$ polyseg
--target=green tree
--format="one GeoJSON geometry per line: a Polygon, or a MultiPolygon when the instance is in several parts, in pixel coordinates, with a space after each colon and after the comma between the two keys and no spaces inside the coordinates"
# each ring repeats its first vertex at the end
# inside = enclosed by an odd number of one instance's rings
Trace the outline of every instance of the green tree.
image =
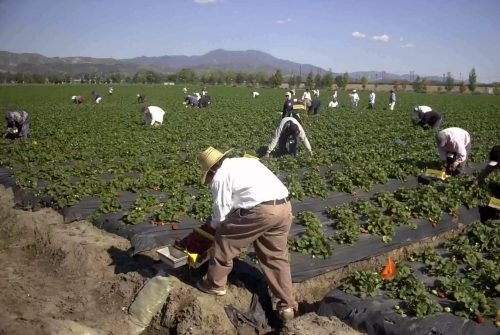
{"type": "Polygon", "coordinates": [[[445,84],[445,88],[448,92],[452,91],[452,90],[454,86],[454,79],[451,74],[452,73],[448,72],[446,78],[445,84]]]}
{"type": "Polygon", "coordinates": [[[197,79],[197,77],[194,71],[190,68],[182,68],[177,74],[177,79],[176,81],[180,83],[195,83],[197,79]]]}
{"type": "Polygon", "coordinates": [[[345,85],[344,84],[343,77],[339,75],[334,78],[335,83],[339,89],[345,88],[344,87],[345,85]]]}
{"type": "Polygon", "coordinates": [[[287,84],[288,82],[289,88],[293,88],[295,85],[295,75],[291,75],[288,79],[287,84]]]}
{"type": "Polygon", "coordinates": [[[314,85],[314,77],[312,72],[313,71],[309,72],[308,77],[307,75],[305,86],[306,84],[306,88],[312,88],[314,85]]]}
{"type": "Polygon", "coordinates": [[[472,69],[469,74],[469,83],[468,87],[471,92],[474,92],[477,86],[477,77],[475,68],[472,68],[472,69]]]}
{"type": "Polygon", "coordinates": [[[368,78],[366,76],[362,76],[361,80],[362,88],[365,89],[367,84],[368,84],[368,78]]]}
{"type": "Polygon", "coordinates": [[[278,87],[282,84],[283,80],[283,76],[280,70],[278,68],[275,73],[270,79],[270,84],[274,87],[278,87]]]}
{"type": "Polygon", "coordinates": [[[345,72],[342,77],[343,85],[344,89],[349,83],[349,76],[348,72],[345,72]]]}
{"type": "Polygon", "coordinates": [[[245,75],[242,73],[241,72],[237,72],[235,78],[235,80],[236,84],[241,85],[245,80],[245,75]]]}
{"type": "Polygon", "coordinates": [[[459,86],[459,89],[460,93],[464,93],[466,90],[467,89],[465,83],[462,81],[459,86]]]}
{"type": "Polygon", "coordinates": [[[320,88],[322,85],[321,74],[320,76],[319,71],[314,78],[314,84],[315,88],[320,88]]]}
{"type": "Polygon", "coordinates": [[[330,72],[329,72],[323,76],[322,81],[322,86],[330,90],[334,82],[333,74],[330,72]]]}

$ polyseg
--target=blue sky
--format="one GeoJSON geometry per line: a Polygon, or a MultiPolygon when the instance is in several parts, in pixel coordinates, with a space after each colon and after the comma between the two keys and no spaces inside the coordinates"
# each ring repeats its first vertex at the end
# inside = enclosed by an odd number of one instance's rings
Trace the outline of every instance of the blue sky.
{"type": "Polygon", "coordinates": [[[500,81],[500,0],[388,0],[384,1],[370,0],[345,1],[323,0],[109,0],[0,0],[0,50],[15,52],[34,52],[49,56],[80,56],[130,58],[139,56],[184,55],[200,55],[217,48],[232,50],[261,50],[279,58],[316,65],[336,72],[373,70],[404,74],[412,70],[421,75],[440,75],[450,71],[457,80],[466,79],[471,68],[475,66],[480,82],[500,81]]]}

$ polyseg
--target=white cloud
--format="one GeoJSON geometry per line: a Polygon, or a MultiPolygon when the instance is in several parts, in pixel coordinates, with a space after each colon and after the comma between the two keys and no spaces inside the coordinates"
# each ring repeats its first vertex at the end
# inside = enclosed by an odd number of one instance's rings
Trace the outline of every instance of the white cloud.
{"type": "Polygon", "coordinates": [[[387,43],[389,40],[390,39],[388,35],[384,34],[382,35],[376,35],[372,37],[373,40],[382,42],[387,43]]]}
{"type": "Polygon", "coordinates": [[[290,18],[285,19],[287,20],[281,20],[281,19],[276,21],[277,24],[283,24],[287,23],[292,22],[292,19],[290,18]]]}
{"type": "Polygon", "coordinates": [[[399,41],[404,41],[405,40],[402,36],[401,38],[400,36],[399,41]]]}
{"type": "Polygon", "coordinates": [[[366,37],[366,34],[356,31],[352,33],[352,37],[359,39],[362,39],[366,37]]]}
{"type": "Polygon", "coordinates": [[[202,4],[216,3],[219,0],[194,0],[195,3],[202,4]]]}
{"type": "Polygon", "coordinates": [[[415,45],[411,43],[407,43],[401,46],[404,48],[413,48],[414,46],[415,45]]]}

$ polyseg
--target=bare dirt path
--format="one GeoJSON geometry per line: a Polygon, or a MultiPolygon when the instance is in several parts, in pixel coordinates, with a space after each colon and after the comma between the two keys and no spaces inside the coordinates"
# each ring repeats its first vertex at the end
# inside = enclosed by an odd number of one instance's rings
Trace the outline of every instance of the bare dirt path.
{"type": "MultiPolygon", "coordinates": [[[[149,279],[153,277],[161,266],[154,257],[144,256],[129,257],[127,251],[131,244],[125,239],[105,232],[84,221],[64,224],[61,216],[52,209],[43,209],[34,213],[15,209],[12,191],[0,185],[0,306],[0,335],[61,334],[131,334],[128,309],[137,293],[149,279]]],[[[161,311],[143,334],[176,334],[180,335],[211,334],[256,334],[251,328],[244,332],[236,330],[225,315],[224,306],[231,304],[242,310],[248,309],[251,301],[251,293],[237,285],[231,285],[226,297],[214,297],[203,294],[182,278],[174,281],[175,285],[161,311]]],[[[336,318],[320,317],[313,313],[308,313],[298,317],[281,329],[269,329],[262,333],[287,335],[304,334],[318,335],[329,334],[360,334],[336,318]]]]}

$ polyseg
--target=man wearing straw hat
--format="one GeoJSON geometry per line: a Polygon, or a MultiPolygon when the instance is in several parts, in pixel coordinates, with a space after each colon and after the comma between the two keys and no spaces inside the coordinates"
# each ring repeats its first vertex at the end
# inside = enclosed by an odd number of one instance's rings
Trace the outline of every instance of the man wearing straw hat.
{"type": "Polygon", "coordinates": [[[205,293],[222,296],[226,294],[227,277],[232,270],[233,260],[244,249],[253,244],[262,270],[271,290],[278,301],[277,305],[279,317],[283,320],[293,319],[297,304],[293,296],[290,266],[288,258],[287,238],[292,221],[291,205],[287,198],[289,193],[286,187],[270,170],[256,159],[243,157],[235,158],[225,158],[231,150],[222,153],[211,146],[197,156],[203,171],[201,182],[210,185],[214,201],[211,224],[216,230],[213,249],[206,278],[197,283],[197,287],[205,293]]]}

